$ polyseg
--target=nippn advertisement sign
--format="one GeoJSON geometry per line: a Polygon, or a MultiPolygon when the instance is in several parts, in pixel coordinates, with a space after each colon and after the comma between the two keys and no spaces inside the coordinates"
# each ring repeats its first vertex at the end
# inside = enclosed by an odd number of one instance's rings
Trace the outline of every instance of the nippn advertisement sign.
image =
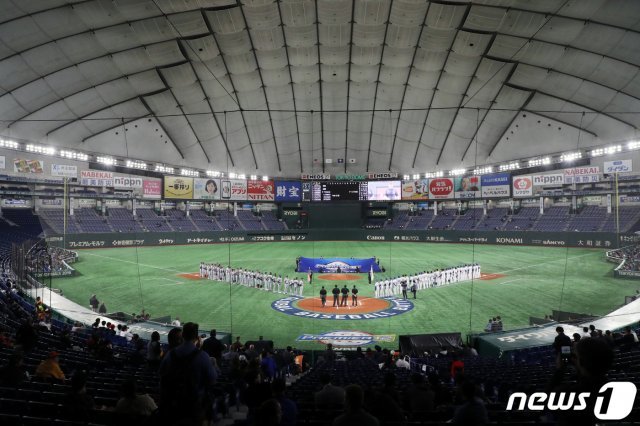
{"type": "Polygon", "coordinates": [[[513,176],[513,197],[525,197],[533,195],[533,187],[532,176],[513,176]]]}
{"type": "Polygon", "coordinates": [[[533,186],[562,186],[564,183],[564,173],[560,173],[542,174],[532,176],[532,180],[533,186]]]}

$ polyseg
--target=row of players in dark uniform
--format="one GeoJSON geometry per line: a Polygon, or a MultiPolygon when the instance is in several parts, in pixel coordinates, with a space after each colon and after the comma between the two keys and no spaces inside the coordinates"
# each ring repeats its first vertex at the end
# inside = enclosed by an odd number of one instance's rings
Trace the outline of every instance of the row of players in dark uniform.
{"type": "MultiPolygon", "coordinates": [[[[352,287],[351,292],[346,285],[341,289],[338,288],[338,285],[334,285],[336,286],[332,289],[333,301],[333,307],[348,306],[348,297],[350,292],[352,297],[351,306],[358,306],[358,290],[354,284],[353,289],[352,287]],[[342,296],[340,301],[340,295],[342,296]]],[[[320,291],[321,302],[324,308],[326,304],[327,291],[323,285],[320,291]]]]}

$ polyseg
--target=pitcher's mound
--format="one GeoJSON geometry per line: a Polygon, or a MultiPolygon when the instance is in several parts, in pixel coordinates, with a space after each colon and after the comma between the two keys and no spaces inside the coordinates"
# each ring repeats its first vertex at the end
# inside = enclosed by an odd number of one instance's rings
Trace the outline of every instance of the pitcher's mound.
{"type": "Polygon", "coordinates": [[[333,273],[331,274],[323,274],[318,276],[319,279],[335,281],[348,281],[357,280],[360,278],[358,275],[348,274],[337,274],[333,273]]]}

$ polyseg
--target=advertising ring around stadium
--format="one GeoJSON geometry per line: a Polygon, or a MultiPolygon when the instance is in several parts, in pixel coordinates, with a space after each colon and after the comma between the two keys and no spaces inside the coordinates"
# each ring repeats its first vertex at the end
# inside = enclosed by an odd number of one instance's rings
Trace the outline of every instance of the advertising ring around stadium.
{"type": "Polygon", "coordinates": [[[394,317],[408,312],[414,309],[414,305],[409,299],[399,299],[394,297],[372,298],[360,298],[358,306],[351,306],[351,300],[348,301],[348,306],[338,307],[332,306],[332,297],[327,297],[326,307],[322,307],[321,303],[319,298],[306,298],[295,296],[290,296],[275,301],[270,305],[274,310],[289,315],[313,319],[336,320],[367,320],[394,317]]]}

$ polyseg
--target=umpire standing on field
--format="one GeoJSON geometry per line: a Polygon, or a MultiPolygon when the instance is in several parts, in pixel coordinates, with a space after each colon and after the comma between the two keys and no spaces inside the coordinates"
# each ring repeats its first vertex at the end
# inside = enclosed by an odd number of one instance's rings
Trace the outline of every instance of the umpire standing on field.
{"type": "Polygon", "coordinates": [[[336,284],[333,290],[332,289],[333,299],[333,306],[339,306],[339,300],[340,290],[336,284]]]}
{"type": "Polygon", "coordinates": [[[351,289],[352,299],[352,306],[358,306],[358,300],[357,298],[358,290],[354,284],[352,291],[351,289]]]}
{"type": "Polygon", "coordinates": [[[349,289],[348,289],[346,284],[345,284],[341,291],[342,295],[340,306],[347,306],[348,302],[349,289]]]}
{"type": "Polygon", "coordinates": [[[323,285],[320,291],[320,295],[322,306],[323,307],[325,307],[326,303],[326,298],[327,292],[323,285]]]}

